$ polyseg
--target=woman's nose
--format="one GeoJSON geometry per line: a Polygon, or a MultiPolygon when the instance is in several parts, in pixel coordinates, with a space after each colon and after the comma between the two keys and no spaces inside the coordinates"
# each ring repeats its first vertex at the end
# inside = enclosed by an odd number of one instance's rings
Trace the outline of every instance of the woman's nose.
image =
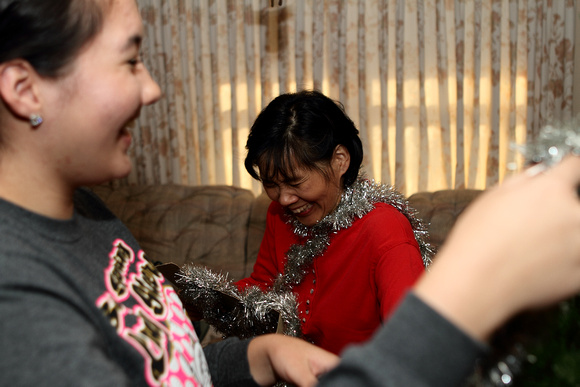
{"type": "Polygon", "coordinates": [[[298,200],[298,198],[294,193],[287,189],[281,187],[278,202],[283,206],[288,206],[294,203],[298,200]]]}
{"type": "Polygon", "coordinates": [[[161,90],[159,86],[155,80],[154,81],[146,67],[144,69],[143,80],[142,97],[144,105],[149,105],[154,103],[160,99],[161,95],[161,90]]]}

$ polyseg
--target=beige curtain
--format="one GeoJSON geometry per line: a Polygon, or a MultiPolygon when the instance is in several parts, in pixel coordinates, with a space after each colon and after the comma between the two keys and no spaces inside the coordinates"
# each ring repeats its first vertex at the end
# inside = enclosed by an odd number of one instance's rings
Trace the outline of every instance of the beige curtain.
{"type": "Polygon", "coordinates": [[[510,170],[521,168],[521,158],[510,149],[510,144],[526,142],[546,123],[571,119],[575,4],[573,0],[281,0],[225,0],[137,0],[145,22],[146,38],[143,49],[144,61],[166,94],[164,100],[146,109],[134,126],[135,142],[131,151],[136,167],[125,183],[231,184],[260,191],[260,186],[251,180],[243,167],[245,141],[251,124],[261,109],[278,94],[313,87],[342,102],[359,129],[365,149],[364,169],[371,178],[394,185],[404,193],[449,188],[485,188],[503,179],[510,170]]]}

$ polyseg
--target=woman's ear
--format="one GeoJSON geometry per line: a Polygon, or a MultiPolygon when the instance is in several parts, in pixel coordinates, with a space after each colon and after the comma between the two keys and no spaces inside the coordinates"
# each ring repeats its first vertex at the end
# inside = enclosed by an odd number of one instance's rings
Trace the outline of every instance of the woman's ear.
{"type": "Polygon", "coordinates": [[[350,165],[350,154],[347,148],[340,144],[336,146],[334,151],[331,163],[334,171],[341,177],[345,174],[348,169],[350,165]]]}
{"type": "Polygon", "coordinates": [[[0,97],[9,110],[15,115],[27,121],[32,114],[39,114],[41,106],[37,85],[38,75],[34,69],[27,61],[20,59],[17,59],[0,64],[0,97]]]}

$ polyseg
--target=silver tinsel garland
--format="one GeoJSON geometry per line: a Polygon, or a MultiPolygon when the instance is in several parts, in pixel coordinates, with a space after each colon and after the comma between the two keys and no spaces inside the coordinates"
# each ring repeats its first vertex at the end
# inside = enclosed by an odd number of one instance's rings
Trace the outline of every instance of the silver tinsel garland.
{"type": "Polygon", "coordinates": [[[264,292],[256,286],[252,286],[240,291],[227,276],[212,271],[204,267],[192,265],[185,265],[177,275],[176,281],[180,291],[180,296],[187,308],[192,308],[205,320],[226,337],[235,336],[241,338],[248,338],[267,333],[272,333],[279,330],[286,335],[300,337],[301,333],[299,320],[296,314],[297,301],[293,293],[264,292]]]}
{"type": "Polygon", "coordinates": [[[254,285],[240,292],[235,285],[224,276],[202,267],[190,265],[184,267],[178,277],[178,285],[181,289],[181,295],[187,305],[200,312],[204,319],[224,335],[244,338],[280,330],[286,335],[301,337],[301,332],[297,309],[297,301],[292,287],[300,284],[315,259],[323,254],[331,242],[331,236],[341,230],[349,228],[356,219],[361,218],[374,209],[376,203],[386,203],[396,208],[409,220],[420,249],[424,265],[429,266],[434,252],[428,241],[428,233],[426,225],[418,218],[415,210],[410,208],[406,199],[389,185],[379,184],[365,178],[361,175],[354,184],[346,188],[336,209],[313,226],[305,226],[288,212],[287,221],[293,228],[294,233],[306,239],[305,243],[292,245],[288,251],[284,272],[278,275],[270,291],[264,292],[254,285]]]}
{"type": "Polygon", "coordinates": [[[524,155],[528,164],[542,164],[547,167],[552,166],[562,160],[566,155],[571,154],[580,155],[580,124],[577,119],[567,124],[556,126],[549,125],[543,128],[535,140],[524,146],[517,147],[524,155]]]}
{"type": "Polygon", "coordinates": [[[322,255],[330,244],[330,238],[331,234],[350,227],[355,219],[361,218],[375,208],[375,203],[386,203],[394,207],[407,217],[410,223],[417,241],[419,245],[425,267],[430,264],[433,250],[428,241],[428,231],[421,219],[417,217],[416,211],[409,206],[407,200],[398,192],[388,185],[376,183],[361,176],[350,186],[345,189],[340,202],[336,209],[313,226],[305,226],[293,216],[288,213],[288,223],[292,225],[295,234],[309,239],[303,244],[296,244],[291,247],[287,254],[288,259],[285,265],[284,275],[279,277],[274,284],[274,288],[291,288],[301,282],[315,258],[322,255]]]}

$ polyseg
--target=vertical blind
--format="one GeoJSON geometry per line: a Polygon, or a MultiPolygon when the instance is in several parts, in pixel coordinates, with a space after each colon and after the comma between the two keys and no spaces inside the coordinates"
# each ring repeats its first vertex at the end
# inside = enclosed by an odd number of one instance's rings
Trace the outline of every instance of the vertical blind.
{"type": "Polygon", "coordinates": [[[137,0],[144,20],[146,38],[142,49],[143,59],[164,92],[163,100],[145,109],[132,129],[135,139],[130,153],[136,167],[123,184],[179,183],[189,185],[224,184],[240,186],[260,192],[260,185],[252,181],[243,167],[247,134],[257,113],[277,95],[302,89],[316,89],[342,103],[359,129],[365,152],[363,167],[369,177],[393,185],[407,195],[419,191],[452,188],[485,188],[502,180],[512,170],[522,169],[522,159],[510,146],[533,138],[544,125],[572,119],[575,0],[281,0],[137,0]]]}

